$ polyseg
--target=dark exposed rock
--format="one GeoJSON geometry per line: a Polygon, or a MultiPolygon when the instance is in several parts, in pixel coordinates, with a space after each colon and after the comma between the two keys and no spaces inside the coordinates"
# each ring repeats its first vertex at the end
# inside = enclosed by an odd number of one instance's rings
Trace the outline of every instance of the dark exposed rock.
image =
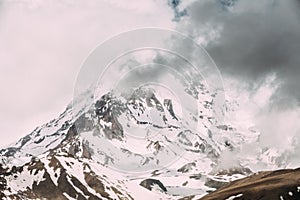
{"type": "Polygon", "coordinates": [[[50,160],[49,167],[52,167],[54,170],[55,171],[58,169],[62,169],[63,167],[59,161],[55,156],[52,156],[50,160]]]}
{"type": "Polygon", "coordinates": [[[32,192],[28,192],[27,194],[29,198],[40,198],[53,199],[66,200],[67,198],[63,195],[61,190],[57,188],[55,184],[52,181],[49,174],[46,172],[43,177],[45,179],[37,184],[36,181],[33,185],[32,192]]]}
{"type": "Polygon", "coordinates": [[[221,187],[226,185],[227,184],[229,183],[227,182],[221,181],[209,178],[207,178],[205,184],[203,185],[210,187],[210,188],[214,188],[216,189],[221,188],[221,187]]]}
{"type": "Polygon", "coordinates": [[[148,146],[147,144],[147,148],[153,147],[155,151],[156,152],[160,151],[163,147],[159,142],[160,141],[154,141],[156,142],[151,141],[149,144],[148,146]]]}
{"type": "Polygon", "coordinates": [[[84,142],[82,144],[82,157],[85,158],[91,159],[92,153],[93,155],[93,151],[89,146],[89,145],[88,141],[84,142]]]}
{"type": "Polygon", "coordinates": [[[35,156],[32,156],[31,158],[31,162],[38,162],[39,160],[39,158],[35,156]]]}
{"type": "Polygon", "coordinates": [[[80,153],[81,147],[81,142],[79,141],[75,141],[71,144],[73,145],[70,145],[68,152],[68,153],[74,157],[76,157],[76,155],[79,151],[80,153]]]}
{"type": "Polygon", "coordinates": [[[183,166],[176,171],[180,172],[185,173],[189,171],[194,167],[196,167],[196,165],[193,161],[193,163],[188,163],[183,166]]]}
{"type": "Polygon", "coordinates": [[[195,196],[196,195],[192,195],[178,199],[179,200],[193,200],[195,196]]]}
{"type": "Polygon", "coordinates": [[[105,191],[105,187],[104,185],[94,173],[84,173],[84,177],[87,184],[103,197],[107,198],[108,199],[112,199],[110,198],[109,198],[109,194],[105,191]]]}
{"type": "Polygon", "coordinates": [[[192,132],[190,131],[183,131],[178,134],[179,141],[183,144],[188,146],[192,146],[193,145],[189,138],[185,135],[187,134],[189,134],[192,132]]]}
{"type": "Polygon", "coordinates": [[[0,152],[3,156],[8,157],[13,156],[18,150],[19,152],[19,148],[14,147],[10,147],[5,149],[0,150],[0,152]]]}
{"type": "Polygon", "coordinates": [[[217,128],[225,131],[232,131],[235,129],[229,125],[218,125],[217,128]]]}
{"type": "Polygon", "coordinates": [[[75,121],[76,131],[79,133],[87,131],[91,131],[93,129],[94,125],[92,121],[93,120],[91,120],[83,114],[84,115],[82,115],[75,121]]]}
{"type": "Polygon", "coordinates": [[[140,184],[142,186],[148,189],[148,190],[152,190],[155,185],[157,185],[162,191],[166,192],[167,190],[165,186],[158,180],[154,179],[147,179],[143,180],[140,184]]]}
{"type": "Polygon", "coordinates": [[[143,105],[136,102],[142,99],[144,99],[145,100],[148,107],[153,107],[157,109],[159,111],[163,112],[164,110],[162,105],[155,95],[153,90],[149,89],[148,89],[139,88],[135,90],[130,97],[128,103],[131,104],[137,105],[142,108],[143,108],[143,105]]]}
{"type": "Polygon", "coordinates": [[[174,119],[178,120],[178,118],[177,118],[173,109],[173,105],[171,100],[169,99],[165,99],[164,101],[164,105],[168,108],[167,109],[173,118],[174,119]]]}
{"type": "Polygon", "coordinates": [[[31,139],[30,135],[28,135],[24,137],[21,139],[21,146],[23,146],[31,139]]]}
{"type": "MultiPolygon", "coordinates": [[[[84,184],[80,182],[76,177],[72,176],[71,177],[71,181],[72,183],[75,187],[80,189],[84,194],[85,195],[90,197],[89,199],[99,199],[98,197],[89,192],[87,188],[85,187],[87,186],[82,185],[84,184]]],[[[112,198],[105,197],[109,200],[112,198]]],[[[82,199],[86,199],[88,198],[83,197],[82,199]]]]}
{"type": "Polygon", "coordinates": [[[104,117],[104,120],[111,123],[111,127],[104,127],[103,132],[104,130],[105,136],[109,139],[117,139],[122,140],[123,136],[123,128],[121,124],[119,122],[116,116],[113,114],[110,115],[108,112],[104,117]]]}
{"type": "Polygon", "coordinates": [[[198,180],[200,180],[200,179],[202,176],[199,172],[199,174],[195,174],[188,177],[190,178],[198,180]]]}
{"type": "Polygon", "coordinates": [[[45,138],[45,136],[44,136],[40,138],[39,138],[33,142],[36,144],[38,144],[42,142],[45,138]]]}
{"type": "Polygon", "coordinates": [[[115,139],[122,140],[123,136],[123,128],[121,124],[118,120],[118,117],[124,109],[124,105],[119,101],[115,99],[114,98],[111,94],[106,94],[108,95],[103,95],[100,100],[98,100],[95,104],[95,113],[98,118],[99,123],[100,125],[103,129],[105,136],[109,139],[115,139]],[[102,120],[105,122],[110,124],[110,126],[102,125],[101,126],[100,120],[102,120]]]}
{"type": "Polygon", "coordinates": [[[71,139],[72,138],[73,138],[78,135],[77,128],[76,130],[76,125],[72,125],[69,129],[65,138],[63,141],[66,141],[71,139]]]}
{"type": "Polygon", "coordinates": [[[230,176],[236,174],[246,175],[250,175],[252,172],[249,168],[240,166],[241,167],[233,167],[233,168],[218,170],[220,171],[216,172],[216,175],[226,175],[230,176]]]}

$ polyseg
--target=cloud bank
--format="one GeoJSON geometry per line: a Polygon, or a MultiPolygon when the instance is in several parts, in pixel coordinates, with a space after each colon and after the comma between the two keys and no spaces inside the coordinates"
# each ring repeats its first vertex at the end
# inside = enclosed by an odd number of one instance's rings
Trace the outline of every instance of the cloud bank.
{"type": "Polygon", "coordinates": [[[290,1],[268,0],[256,0],[252,1],[240,0],[204,1],[195,1],[187,7],[188,12],[188,16],[181,21],[179,27],[180,30],[189,30],[189,34],[193,35],[195,39],[204,38],[206,48],[224,75],[240,79],[241,81],[246,82],[251,86],[264,81],[266,77],[272,74],[276,74],[277,81],[282,83],[273,99],[281,103],[289,104],[291,102],[286,99],[293,99],[300,100],[300,91],[298,87],[300,84],[299,78],[300,72],[300,59],[299,55],[300,49],[300,11],[300,2],[295,0],[290,1]]]}

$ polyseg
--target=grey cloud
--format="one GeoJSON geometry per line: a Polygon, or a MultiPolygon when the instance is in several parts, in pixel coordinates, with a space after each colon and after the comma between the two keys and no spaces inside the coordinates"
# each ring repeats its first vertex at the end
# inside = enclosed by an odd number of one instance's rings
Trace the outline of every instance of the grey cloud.
{"type": "Polygon", "coordinates": [[[299,1],[281,1],[275,0],[253,1],[239,0],[233,4],[229,4],[228,9],[224,9],[224,4],[221,4],[216,1],[198,1],[193,3],[188,9],[190,24],[193,28],[193,35],[201,35],[206,28],[221,30],[216,40],[211,40],[205,47],[220,68],[221,72],[226,75],[230,75],[250,83],[260,81],[267,75],[271,73],[275,73],[279,81],[283,82],[275,97],[279,98],[280,96],[300,98],[300,91],[298,87],[300,84],[300,58],[299,54],[300,50],[300,5],[299,1]]]}

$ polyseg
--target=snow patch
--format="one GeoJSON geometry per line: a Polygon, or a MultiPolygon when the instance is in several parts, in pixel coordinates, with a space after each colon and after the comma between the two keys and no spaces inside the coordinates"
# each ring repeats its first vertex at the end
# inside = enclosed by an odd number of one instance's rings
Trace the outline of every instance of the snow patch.
{"type": "Polygon", "coordinates": [[[243,196],[243,194],[237,194],[239,195],[232,196],[226,199],[227,200],[234,200],[235,198],[243,196]]]}

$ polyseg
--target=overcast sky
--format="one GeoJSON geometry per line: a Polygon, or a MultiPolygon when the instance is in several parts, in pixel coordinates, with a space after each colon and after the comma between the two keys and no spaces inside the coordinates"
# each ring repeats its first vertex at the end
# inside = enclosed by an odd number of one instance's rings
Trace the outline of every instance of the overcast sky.
{"type": "Polygon", "coordinates": [[[68,0],[18,0],[5,0],[0,2],[0,89],[1,93],[0,104],[0,124],[1,136],[0,145],[10,143],[31,132],[34,128],[43,124],[58,116],[72,100],[73,87],[81,65],[84,60],[95,47],[109,37],[124,31],[147,26],[174,28],[173,12],[167,1],[137,0],[124,1],[110,0],[78,0],[74,1],[68,0]]]}
{"type": "Polygon", "coordinates": [[[275,135],[274,143],[280,141],[283,132],[288,132],[293,135],[299,134],[299,121],[300,78],[300,0],[199,0],[173,1],[173,9],[168,0],[130,0],[126,1],[108,0],[78,0],[74,1],[68,0],[57,1],[51,0],[38,1],[32,0],[8,1],[0,1],[0,89],[1,93],[0,106],[1,111],[0,115],[1,145],[11,142],[26,134],[30,133],[35,127],[57,117],[65,108],[72,98],[73,87],[82,62],[95,47],[104,40],[111,36],[124,31],[147,26],[176,29],[181,32],[192,37],[206,48],[219,68],[225,81],[227,93],[238,99],[241,96],[248,101],[243,108],[260,114],[261,118],[257,118],[256,124],[266,132],[265,136],[269,138],[270,134],[275,135]],[[250,106],[249,102],[258,107],[259,111],[250,106]],[[274,129],[274,122],[279,126],[274,129]]]}

